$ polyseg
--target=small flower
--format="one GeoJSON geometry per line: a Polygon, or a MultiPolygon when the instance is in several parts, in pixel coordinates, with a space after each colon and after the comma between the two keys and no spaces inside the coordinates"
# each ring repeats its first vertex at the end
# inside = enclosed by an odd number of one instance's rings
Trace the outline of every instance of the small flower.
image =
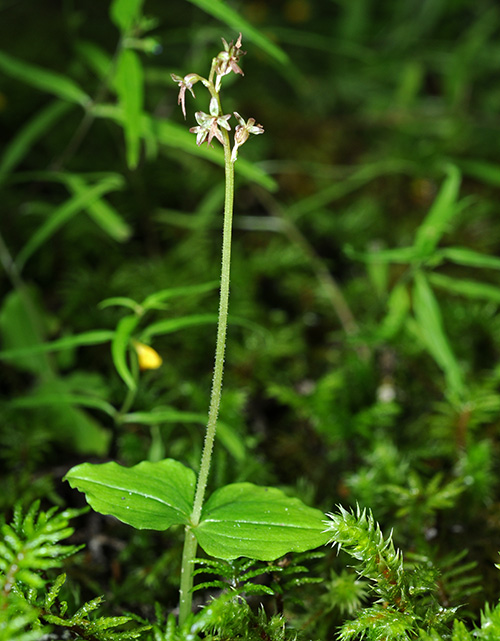
{"type": "Polygon", "coordinates": [[[228,74],[232,71],[238,74],[245,75],[238,64],[239,58],[247,53],[240,50],[241,46],[242,34],[240,33],[237,41],[233,45],[233,40],[228,44],[223,37],[222,40],[224,47],[224,51],[221,51],[216,57],[216,65],[215,69],[216,73],[216,79],[215,88],[217,92],[220,90],[221,81],[222,77],[228,74]]]}
{"type": "Polygon", "coordinates": [[[233,113],[240,124],[235,128],[234,141],[234,145],[231,158],[232,162],[236,161],[238,153],[238,148],[246,142],[250,134],[258,135],[264,133],[264,128],[259,124],[255,125],[255,118],[249,118],[247,122],[236,112],[233,113]]]}
{"type": "Polygon", "coordinates": [[[177,82],[180,88],[178,98],[178,102],[181,106],[184,117],[186,119],[185,100],[185,93],[188,89],[195,99],[195,95],[192,86],[202,78],[196,74],[192,73],[187,75],[183,78],[175,74],[170,74],[174,82],[177,82]]]}
{"type": "Polygon", "coordinates": [[[195,113],[195,116],[198,126],[190,128],[190,132],[197,134],[196,142],[199,147],[206,139],[209,146],[214,136],[224,146],[224,140],[218,126],[220,126],[229,131],[231,128],[228,121],[232,114],[218,116],[219,107],[216,99],[212,98],[210,105],[210,115],[200,111],[195,113]]]}
{"type": "Polygon", "coordinates": [[[133,341],[133,346],[137,354],[140,371],[152,369],[158,369],[162,364],[162,357],[151,347],[138,341],[133,341]]]}

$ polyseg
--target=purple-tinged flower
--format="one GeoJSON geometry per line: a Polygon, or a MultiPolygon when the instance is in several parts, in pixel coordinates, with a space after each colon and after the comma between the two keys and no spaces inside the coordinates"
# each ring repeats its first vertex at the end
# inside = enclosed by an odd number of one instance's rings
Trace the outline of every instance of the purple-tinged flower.
{"type": "Polygon", "coordinates": [[[224,146],[224,140],[219,127],[220,126],[229,131],[231,128],[228,121],[232,114],[218,116],[219,107],[216,99],[212,98],[210,105],[210,115],[200,111],[195,113],[195,116],[198,126],[190,128],[189,132],[197,134],[196,144],[199,146],[207,139],[207,145],[211,145],[211,142],[214,136],[224,146]]]}
{"type": "Polygon", "coordinates": [[[174,82],[178,83],[180,88],[178,98],[178,102],[181,106],[184,117],[186,119],[185,96],[186,90],[189,90],[193,97],[195,98],[195,95],[192,86],[202,78],[197,74],[192,73],[187,75],[183,78],[175,74],[170,74],[174,82]]]}
{"type": "Polygon", "coordinates": [[[229,45],[223,37],[222,40],[224,47],[224,51],[221,51],[216,57],[216,65],[215,69],[216,75],[216,79],[215,88],[217,92],[220,90],[221,81],[222,77],[228,74],[232,71],[238,74],[244,75],[243,70],[239,67],[238,62],[241,56],[247,53],[241,50],[241,44],[242,36],[241,32],[235,44],[232,40],[229,45]]]}
{"type": "Polygon", "coordinates": [[[236,161],[238,154],[238,148],[246,142],[250,134],[258,135],[264,133],[264,128],[259,124],[255,125],[255,118],[249,118],[247,122],[235,111],[234,114],[239,123],[239,125],[235,127],[234,142],[231,159],[234,163],[236,161]]]}

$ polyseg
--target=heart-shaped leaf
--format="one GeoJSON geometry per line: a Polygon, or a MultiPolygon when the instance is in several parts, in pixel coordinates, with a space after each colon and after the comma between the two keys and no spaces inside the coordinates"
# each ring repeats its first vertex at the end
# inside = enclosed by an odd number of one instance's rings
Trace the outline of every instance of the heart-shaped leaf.
{"type": "Polygon", "coordinates": [[[130,468],[123,467],[114,462],[96,465],[85,463],[72,468],[65,477],[71,486],[85,493],[88,503],[97,511],[103,514],[112,515],[121,521],[139,529],[164,530],[173,525],[187,523],[191,514],[195,487],[195,475],[193,471],[172,458],[153,463],[146,461],[130,468]]]}
{"type": "Polygon", "coordinates": [[[226,486],[214,492],[204,506],[200,523],[193,531],[200,545],[208,555],[223,559],[231,560],[241,556],[259,560],[270,561],[293,551],[301,552],[326,544],[329,538],[325,532],[324,516],[321,511],[308,507],[298,499],[288,497],[281,491],[275,488],[261,487],[248,483],[238,483],[226,486]]]}

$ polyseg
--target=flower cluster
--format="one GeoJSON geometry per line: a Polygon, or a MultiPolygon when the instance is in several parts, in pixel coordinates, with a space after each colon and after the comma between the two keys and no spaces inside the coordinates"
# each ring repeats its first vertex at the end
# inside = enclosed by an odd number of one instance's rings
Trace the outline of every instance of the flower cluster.
{"type": "Polygon", "coordinates": [[[213,136],[224,146],[224,141],[222,134],[218,127],[220,126],[229,131],[231,128],[228,121],[232,114],[229,114],[220,116],[218,103],[216,98],[212,98],[210,103],[209,114],[199,111],[195,113],[195,117],[198,123],[198,126],[190,128],[190,132],[198,134],[196,141],[199,146],[207,139],[207,145],[210,145],[213,136]]]}
{"type": "MultiPolygon", "coordinates": [[[[240,57],[246,53],[241,50],[242,36],[240,32],[237,42],[232,41],[228,44],[222,37],[224,48],[212,61],[212,69],[208,80],[192,72],[183,78],[172,73],[171,78],[180,86],[177,104],[181,105],[184,118],[186,118],[185,97],[187,89],[194,98],[195,96],[192,86],[200,81],[207,87],[211,95],[209,110],[208,114],[202,111],[196,111],[195,116],[198,125],[189,129],[196,134],[196,142],[199,146],[206,141],[210,146],[213,138],[217,139],[224,147],[228,137],[222,133],[220,127],[227,131],[232,130],[228,121],[231,117],[231,113],[224,115],[220,106],[219,94],[222,78],[232,72],[237,74],[244,75],[238,64],[240,57]],[[212,81],[215,74],[215,83],[212,81]]],[[[238,154],[238,149],[244,144],[251,134],[257,135],[264,132],[263,126],[256,124],[255,118],[249,118],[246,122],[238,113],[233,112],[239,124],[235,127],[234,140],[231,156],[232,163],[236,161],[238,154]]]]}
{"type": "Polygon", "coordinates": [[[220,89],[222,77],[228,74],[232,71],[238,74],[245,75],[238,65],[239,59],[241,56],[246,54],[246,52],[240,50],[241,46],[242,34],[240,33],[237,41],[233,45],[233,40],[229,45],[223,37],[222,40],[224,47],[224,51],[222,51],[216,56],[215,61],[216,81],[215,86],[217,93],[220,89]]]}

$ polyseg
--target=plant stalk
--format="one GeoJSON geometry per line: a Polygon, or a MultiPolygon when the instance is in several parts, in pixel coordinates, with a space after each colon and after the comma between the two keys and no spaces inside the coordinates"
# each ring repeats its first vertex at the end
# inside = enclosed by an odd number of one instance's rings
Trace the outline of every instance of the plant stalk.
{"type": "Polygon", "coordinates": [[[199,524],[209,474],[214,443],[222,390],[223,372],[227,327],[230,275],[232,223],[234,196],[234,165],[231,159],[231,148],[228,133],[223,128],[225,168],[225,192],[220,295],[214,368],[213,372],[211,396],[206,430],[190,524],[186,529],[182,561],[180,591],[179,624],[183,625],[191,611],[194,564],[197,547],[197,542],[192,530],[199,524]]]}

